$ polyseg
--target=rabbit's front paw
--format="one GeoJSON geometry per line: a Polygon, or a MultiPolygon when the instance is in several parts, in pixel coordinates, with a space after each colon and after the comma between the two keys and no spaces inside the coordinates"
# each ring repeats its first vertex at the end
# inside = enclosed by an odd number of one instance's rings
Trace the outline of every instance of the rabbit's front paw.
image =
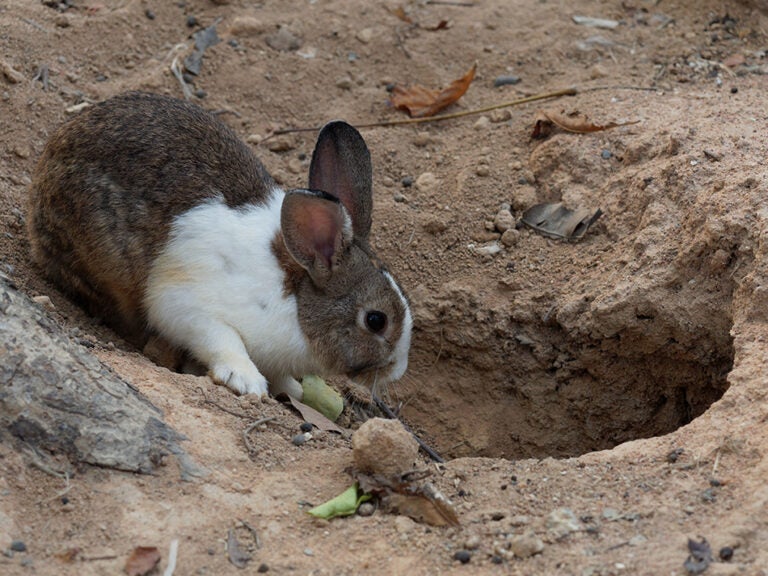
{"type": "Polygon", "coordinates": [[[213,365],[210,371],[211,378],[218,384],[224,385],[239,394],[255,394],[261,397],[267,395],[267,380],[259,371],[249,358],[232,357],[221,361],[213,365]]]}

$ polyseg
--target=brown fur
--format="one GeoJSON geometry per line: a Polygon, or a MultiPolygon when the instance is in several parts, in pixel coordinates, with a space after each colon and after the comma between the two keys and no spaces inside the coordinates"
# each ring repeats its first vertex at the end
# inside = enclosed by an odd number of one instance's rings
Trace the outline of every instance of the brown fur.
{"type": "Polygon", "coordinates": [[[128,93],[98,104],[62,126],[50,139],[35,170],[28,208],[28,228],[33,258],[52,280],[68,292],[91,313],[102,318],[129,339],[142,343],[145,339],[145,321],[142,303],[147,273],[159,250],[164,246],[173,217],[212,197],[222,197],[230,207],[262,201],[275,183],[248,147],[223,123],[198,107],[169,97],[140,93],[128,93]],[[141,122],[150,116],[153,122],[141,122]]]}

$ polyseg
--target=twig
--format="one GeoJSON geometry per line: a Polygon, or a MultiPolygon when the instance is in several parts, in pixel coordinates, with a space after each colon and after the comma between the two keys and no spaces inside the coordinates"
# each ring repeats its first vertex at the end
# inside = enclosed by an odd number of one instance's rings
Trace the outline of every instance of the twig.
{"type": "Polygon", "coordinates": [[[388,418],[400,421],[404,428],[412,435],[419,445],[422,450],[434,461],[440,463],[445,463],[444,459],[434,450],[424,442],[404,423],[397,416],[379,397],[373,394],[373,400],[379,408],[388,418]]]}
{"type": "Polygon", "coordinates": [[[256,427],[268,422],[274,421],[277,417],[265,417],[257,420],[251,423],[243,432],[243,439],[249,454],[253,454],[258,452],[257,448],[251,444],[249,439],[249,435],[256,427]]]}
{"type": "Polygon", "coordinates": [[[173,576],[174,571],[176,566],[177,555],[178,551],[178,539],[171,540],[169,552],[168,564],[164,572],[164,576],[173,576]]]}
{"type": "Polygon", "coordinates": [[[428,5],[440,5],[449,6],[470,7],[474,7],[477,5],[473,2],[466,2],[450,0],[427,0],[426,3],[428,5]]]}
{"type": "MultiPolygon", "coordinates": [[[[355,128],[363,128],[386,127],[434,122],[459,118],[467,116],[479,114],[503,108],[514,106],[545,99],[549,99],[564,96],[572,96],[578,94],[577,88],[567,88],[567,89],[539,94],[478,109],[467,110],[445,115],[422,118],[411,118],[378,122],[363,124],[355,124],[355,128]]],[[[290,128],[277,130],[261,142],[265,141],[273,136],[299,132],[310,132],[319,131],[320,127],[302,128],[290,128]]]]}
{"type": "Polygon", "coordinates": [[[712,472],[711,476],[714,478],[716,477],[721,453],[719,449],[718,449],[716,454],[712,472]]]}
{"type": "Polygon", "coordinates": [[[256,548],[259,549],[262,547],[262,544],[258,533],[255,528],[250,525],[247,521],[241,519],[240,521],[245,528],[250,532],[255,544],[256,548]]]}
{"type": "Polygon", "coordinates": [[[177,79],[181,85],[184,96],[186,100],[191,99],[193,93],[184,79],[179,64],[179,60],[180,56],[176,55],[173,60],[170,68],[173,74],[177,79]]]}
{"type": "Polygon", "coordinates": [[[240,418],[244,419],[249,418],[249,415],[239,412],[234,411],[218,403],[214,400],[209,399],[205,392],[202,388],[198,387],[198,391],[199,390],[203,396],[204,402],[214,406],[225,412],[240,418]]]}

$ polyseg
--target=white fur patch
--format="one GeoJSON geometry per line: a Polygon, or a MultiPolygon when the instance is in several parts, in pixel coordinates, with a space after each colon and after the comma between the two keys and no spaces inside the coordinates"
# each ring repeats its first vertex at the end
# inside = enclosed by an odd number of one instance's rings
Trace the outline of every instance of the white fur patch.
{"type": "Polygon", "coordinates": [[[145,300],[150,325],[172,342],[188,350],[216,374],[230,373],[239,392],[263,393],[263,379],[259,381],[259,373],[274,381],[315,372],[317,368],[299,325],[295,297],[283,295],[283,273],[270,246],[280,227],[280,211],[285,192],[276,188],[265,205],[228,208],[222,200],[213,200],[186,212],[174,221],[168,243],[156,260],[149,276],[145,300]],[[241,369],[248,357],[257,368],[256,372],[241,369]]]}
{"type": "Polygon", "coordinates": [[[401,335],[393,350],[390,360],[394,364],[388,378],[391,382],[400,379],[407,369],[413,320],[409,306],[405,297],[399,286],[394,279],[388,272],[383,272],[385,276],[403,304],[404,312],[403,326],[401,335]]]}

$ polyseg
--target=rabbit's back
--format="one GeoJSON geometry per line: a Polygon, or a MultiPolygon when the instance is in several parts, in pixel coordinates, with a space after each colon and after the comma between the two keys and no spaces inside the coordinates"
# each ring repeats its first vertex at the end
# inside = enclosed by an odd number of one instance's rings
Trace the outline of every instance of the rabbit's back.
{"type": "Polygon", "coordinates": [[[33,257],[56,283],[65,288],[92,312],[139,341],[144,327],[143,294],[149,269],[166,242],[173,218],[213,198],[223,199],[229,207],[264,203],[275,183],[249,148],[227,127],[212,114],[190,104],[169,97],[140,93],[129,93],[98,104],[61,127],[48,142],[34,174],[28,210],[28,225],[33,257]]]}

